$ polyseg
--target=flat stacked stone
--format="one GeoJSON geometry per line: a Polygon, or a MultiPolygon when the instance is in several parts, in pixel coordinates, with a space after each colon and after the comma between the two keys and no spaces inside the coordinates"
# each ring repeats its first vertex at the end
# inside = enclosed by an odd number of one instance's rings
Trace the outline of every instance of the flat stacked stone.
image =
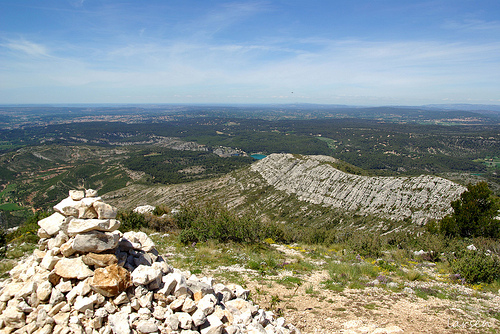
{"type": "Polygon", "coordinates": [[[173,268],[159,255],[152,240],[143,232],[118,232],[120,222],[116,220],[117,209],[104,203],[94,190],[70,190],[69,196],[54,207],[54,214],[39,221],[39,248],[10,271],[10,279],[0,283],[0,333],[55,334],[107,334],[160,333],[205,334],[266,333],[286,334],[301,333],[294,326],[247,300],[249,291],[238,285],[215,284],[211,278],[205,277],[200,278],[173,268]]]}

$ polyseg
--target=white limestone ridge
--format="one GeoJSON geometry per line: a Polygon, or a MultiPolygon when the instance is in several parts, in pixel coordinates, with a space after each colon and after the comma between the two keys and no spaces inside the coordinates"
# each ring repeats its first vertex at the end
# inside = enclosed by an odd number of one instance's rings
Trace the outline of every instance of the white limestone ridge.
{"type": "Polygon", "coordinates": [[[346,173],[335,168],[333,164],[338,163],[337,159],[326,156],[300,156],[289,154],[272,154],[267,157],[251,165],[251,170],[260,174],[267,182],[278,190],[291,194],[295,194],[299,200],[354,212],[364,215],[374,214],[392,219],[398,219],[411,218],[414,223],[423,224],[430,219],[439,219],[451,212],[450,202],[458,198],[467,188],[443,178],[427,175],[422,175],[414,177],[380,177],[355,175],[346,173]]]}

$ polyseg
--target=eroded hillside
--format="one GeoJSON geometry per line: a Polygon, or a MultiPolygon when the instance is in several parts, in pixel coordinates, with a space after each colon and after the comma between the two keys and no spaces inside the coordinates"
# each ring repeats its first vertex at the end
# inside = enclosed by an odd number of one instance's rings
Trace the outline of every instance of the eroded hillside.
{"type": "Polygon", "coordinates": [[[439,177],[425,175],[414,177],[377,177],[363,176],[346,173],[335,168],[336,160],[325,156],[303,156],[287,154],[273,154],[249,167],[229,174],[221,178],[178,185],[164,186],[156,186],[134,185],[121,189],[106,196],[117,207],[127,209],[146,204],[154,205],[165,204],[172,207],[180,206],[190,202],[217,200],[240,212],[251,212],[269,220],[295,222],[306,220],[322,226],[334,218],[339,222],[352,223],[345,219],[346,215],[359,217],[376,216],[381,220],[396,221],[405,220],[413,224],[421,224],[431,219],[440,218],[449,212],[451,201],[455,199],[464,191],[465,187],[439,177]]]}
{"type": "Polygon", "coordinates": [[[393,219],[401,219],[410,218],[417,223],[423,223],[432,218],[440,218],[450,210],[449,203],[460,195],[466,189],[462,186],[445,179],[433,176],[425,175],[414,177],[374,177],[349,174],[336,169],[332,164],[339,163],[336,159],[325,156],[313,156],[305,157],[288,154],[274,154],[252,165],[251,169],[257,172],[272,186],[289,194],[296,194],[299,200],[342,209],[367,215],[371,214],[380,215],[393,219]]]}

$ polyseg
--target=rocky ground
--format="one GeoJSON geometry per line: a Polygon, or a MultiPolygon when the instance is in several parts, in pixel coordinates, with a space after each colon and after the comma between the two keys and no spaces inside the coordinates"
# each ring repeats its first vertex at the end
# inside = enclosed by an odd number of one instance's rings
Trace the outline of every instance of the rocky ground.
{"type": "Polygon", "coordinates": [[[40,242],[33,253],[25,256],[10,272],[10,277],[0,282],[0,333],[11,334],[168,334],[172,333],[195,334],[223,334],[253,333],[298,334],[294,326],[248,300],[249,291],[236,284],[226,285],[215,283],[211,277],[200,277],[173,267],[158,253],[153,242],[146,233],[130,231],[125,233],[119,231],[120,222],[115,219],[117,214],[116,208],[104,203],[94,190],[81,191],[73,190],[70,195],[54,207],[55,212],[50,216],[38,221],[40,242]]]}
{"type": "MultiPolygon", "coordinates": [[[[304,333],[468,333],[496,333],[500,331],[500,294],[481,290],[481,286],[470,286],[446,281],[436,268],[422,264],[418,264],[423,276],[416,280],[394,279],[390,285],[381,282],[358,288],[346,288],[341,291],[327,288],[325,284],[330,278],[323,261],[309,257],[307,253],[285,245],[273,245],[285,255],[286,261],[293,261],[300,257],[303,261],[312,263],[315,268],[306,273],[299,274],[284,270],[272,275],[266,275],[239,265],[225,266],[204,270],[203,275],[218,276],[220,280],[225,280],[221,273],[234,272],[239,282],[245,282],[246,288],[251,291],[250,296],[260,306],[282,315],[304,333]],[[286,280],[291,277],[299,278],[299,280],[286,280]]],[[[185,255],[174,251],[168,254],[171,260],[185,255]]]]}
{"type": "Polygon", "coordinates": [[[297,326],[304,333],[460,333],[483,332],[496,332],[500,329],[498,320],[489,317],[488,313],[490,309],[498,307],[499,297],[486,294],[464,296],[458,301],[448,300],[430,296],[426,299],[420,298],[411,293],[401,292],[393,292],[383,288],[373,287],[362,289],[347,289],[342,292],[325,290],[317,280],[325,278],[329,275],[324,272],[315,272],[309,277],[305,278],[306,285],[300,287],[297,291],[275,284],[269,287],[250,280],[249,286],[258,303],[262,305],[269,305],[268,297],[260,295],[265,291],[268,295],[280,297],[283,313],[286,319],[297,326]],[[306,292],[312,285],[313,293],[306,292]]]}
{"type": "Polygon", "coordinates": [[[424,251],[410,253],[410,258],[400,257],[396,262],[396,254],[385,254],[383,259],[364,258],[341,248],[331,249],[302,245],[282,245],[268,239],[253,245],[209,242],[180,245],[176,235],[138,232],[119,233],[115,208],[102,202],[96,193],[70,192],[70,196],[54,207],[56,213],[38,222],[41,240],[37,249],[10,272],[11,277],[0,283],[0,333],[57,334],[80,333],[94,334],[167,333],[276,333],[310,333],[495,333],[500,331],[500,294],[490,285],[467,285],[459,279],[453,279],[442,265],[425,261],[421,255],[424,251]]]}

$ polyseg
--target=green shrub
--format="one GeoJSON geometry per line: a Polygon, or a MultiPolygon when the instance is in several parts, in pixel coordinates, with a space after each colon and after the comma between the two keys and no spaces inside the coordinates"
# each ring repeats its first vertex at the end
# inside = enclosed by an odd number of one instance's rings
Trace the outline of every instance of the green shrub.
{"type": "Polygon", "coordinates": [[[192,228],[188,229],[186,229],[182,231],[181,232],[179,235],[179,241],[184,244],[187,244],[200,241],[199,240],[196,230],[192,228]]]}
{"type": "Polygon", "coordinates": [[[459,274],[468,283],[474,284],[477,283],[490,283],[500,278],[500,261],[497,255],[486,255],[483,251],[462,250],[462,251],[455,253],[455,257],[450,259],[449,261],[453,271],[459,274]]]}
{"type": "Polygon", "coordinates": [[[354,252],[360,255],[365,257],[369,256],[374,257],[380,257],[382,254],[382,241],[379,235],[375,233],[356,231],[349,237],[346,243],[348,247],[354,252]]]}
{"type": "Polygon", "coordinates": [[[126,232],[126,231],[135,230],[148,227],[148,225],[144,215],[130,210],[128,211],[122,211],[118,212],[116,219],[121,222],[120,230],[126,232]]]}
{"type": "Polygon", "coordinates": [[[480,237],[472,239],[472,242],[477,248],[478,249],[482,251],[489,251],[497,255],[500,255],[500,241],[499,239],[480,237]]]}
{"type": "Polygon", "coordinates": [[[434,262],[436,262],[440,260],[441,255],[445,250],[447,246],[447,242],[446,238],[442,235],[438,234],[432,234],[427,232],[423,234],[414,240],[414,246],[413,246],[415,250],[423,250],[427,252],[422,256],[423,260],[434,262]]]}
{"type": "Polygon", "coordinates": [[[275,239],[280,239],[275,235],[271,235],[270,233],[279,231],[263,224],[259,220],[249,216],[237,216],[219,203],[211,202],[198,205],[187,205],[181,208],[180,212],[175,217],[175,222],[179,228],[188,232],[181,233],[183,240],[188,242],[196,239],[197,241],[216,240],[223,242],[231,241],[236,242],[257,242],[268,237],[275,239]]]}
{"type": "Polygon", "coordinates": [[[494,197],[486,182],[480,182],[474,185],[472,183],[467,186],[468,190],[461,194],[460,199],[450,203],[454,211],[452,214],[445,217],[440,221],[440,231],[447,236],[472,237],[487,237],[496,238],[500,237],[500,220],[496,219],[500,206],[498,199],[494,197]]]}
{"type": "Polygon", "coordinates": [[[171,212],[170,208],[165,205],[160,205],[156,206],[152,213],[157,216],[161,216],[165,214],[169,214],[171,212]]]}

